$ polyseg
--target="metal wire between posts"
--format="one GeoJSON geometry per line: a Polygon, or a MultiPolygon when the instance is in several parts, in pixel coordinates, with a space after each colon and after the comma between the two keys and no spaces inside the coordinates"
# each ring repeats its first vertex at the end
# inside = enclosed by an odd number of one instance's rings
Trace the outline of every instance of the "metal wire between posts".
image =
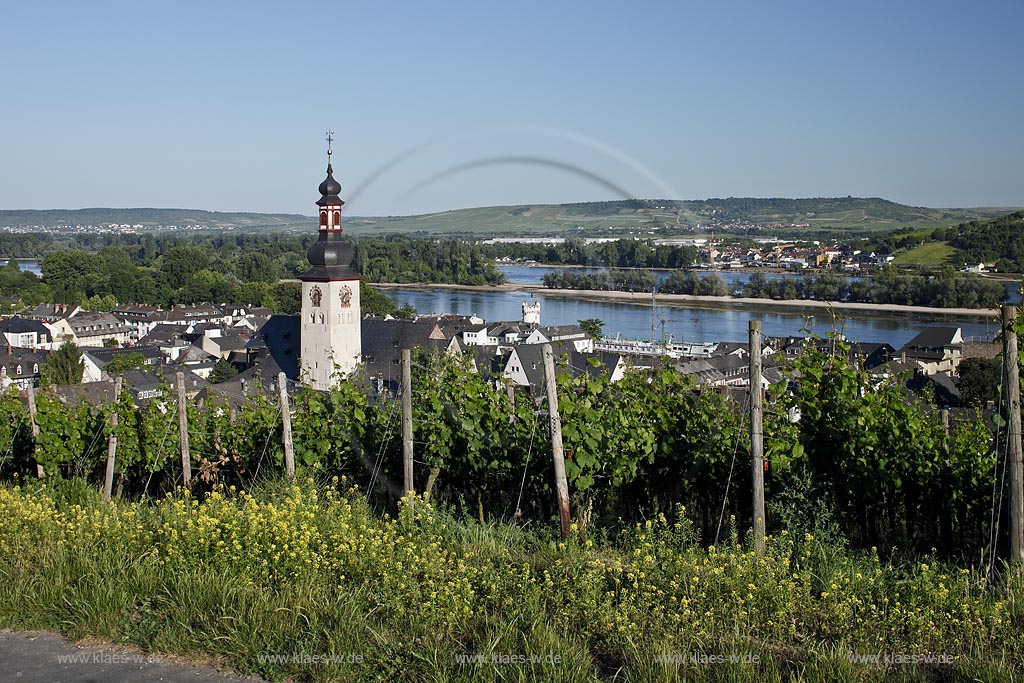
{"type": "MultiPolygon", "coordinates": [[[[719,518],[716,532],[714,545],[718,546],[722,524],[724,520],[724,513],[726,509],[729,498],[729,493],[731,485],[731,480],[733,476],[734,468],[742,434],[742,431],[738,431],[735,441],[734,451],[731,462],[719,518]]],[[[746,414],[749,404],[749,392],[744,402],[742,414],[746,414]]]]}
{"type": "Polygon", "coordinates": [[[532,455],[532,451],[537,423],[537,412],[534,410],[534,417],[529,447],[526,459],[525,458],[523,473],[515,507],[514,515],[514,519],[518,519],[521,515],[520,505],[525,485],[525,481],[530,460],[532,455]]]}
{"type": "MultiPolygon", "coordinates": [[[[1009,439],[1006,443],[1002,468],[1002,482],[997,475],[999,467],[999,447],[1001,430],[997,424],[995,439],[995,446],[993,452],[993,476],[992,505],[990,512],[989,553],[989,559],[986,574],[987,580],[992,581],[995,563],[996,545],[998,541],[999,519],[998,511],[1002,505],[1002,496],[1005,489],[1005,479],[1009,447],[1009,439]]],[[[1000,390],[995,414],[1001,418],[1003,402],[1003,392],[1000,390]]],[[[1005,359],[1001,356],[999,377],[1001,383],[1005,370],[1005,359]]]]}

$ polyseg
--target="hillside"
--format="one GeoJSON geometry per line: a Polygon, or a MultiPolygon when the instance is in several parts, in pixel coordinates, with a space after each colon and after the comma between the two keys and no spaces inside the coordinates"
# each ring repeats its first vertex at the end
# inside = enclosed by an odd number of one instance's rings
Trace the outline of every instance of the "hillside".
{"type": "Polygon", "coordinates": [[[376,229],[391,232],[416,232],[467,235],[499,234],[530,235],[584,233],[588,235],[623,236],[630,234],[668,235],[713,230],[721,234],[756,234],[769,229],[773,235],[816,237],[837,234],[866,234],[902,229],[932,229],[969,221],[996,217],[1013,210],[1005,208],[939,209],[907,206],[881,199],[848,197],[841,198],[783,199],[739,198],[696,200],[627,200],[551,205],[529,205],[473,208],[406,217],[381,217],[350,219],[349,224],[353,231],[376,229]]]}
{"type": "Polygon", "coordinates": [[[958,251],[958,255],[962,261],[969,264],[983,263],[994,263],[998,271],[1024,273],[1024,212],[1017,212],[988,221],[964,223],[944,231],[936,231],[935,239],[946,238],[958,251]]]}
{"type": "MultiPolygon", "coordinates": [[[[372,232],[434,234],[469,237],[584,234],[588,236],[671,235],[713,230],[722,235],[769,233],[774,235],[813,238],[839,234],[846,236],[901,230],[927,230],[998,217],[1013,210],[1009,208],[939,209],[906,206],[879,198],[836,198],[786,199],[736,198],[697,200],[629,200],[563,204],[476,207],[421,215],[347,218],[347,228],[354,234],[372,232]]],[[[26,210],[0,211],[0,227],[26,228],[86,225],[141,225],[145,229],[282,231],[307,231],[316,225],[315,218],[293,214],[226,213],[181,209],[113,209],[94,208],[74,210],[26,210]]]]}
{"type": "Polygon", "coordinates": [[[141,225],[145,229],[253,229],[272,229],[297,226],[308,226],[313,218],[296,214],[229,213],[187,209],[130,208],[88,208],[84,209],[16,210],[0,210],[0,227],[12,227],[25,228],[32,227],[51,228],[62,226],[141,225]]]}

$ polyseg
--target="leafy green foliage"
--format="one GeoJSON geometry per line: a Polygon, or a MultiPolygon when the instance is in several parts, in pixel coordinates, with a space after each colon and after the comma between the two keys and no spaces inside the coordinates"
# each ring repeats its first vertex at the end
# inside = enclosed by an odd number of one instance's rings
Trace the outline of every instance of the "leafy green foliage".
{"type": "Polygon", "coordinates": [[[963,551],[983,545],[984,510],[989,502],[985,486],[991,487],[993,473],[988,431],[976,419],[971,426],[956,430],[956,439],[944,435],[936,409],[926,404],[912,403],[895,382],[874,388],[867,374],[849,366],[846,345],[836,341],[834,353],[825,353],[810,346],[796,364],[801,380],[795,393],[782,399],[781,408],[800,412],[799,430],[790,432],[792,446],[788,477],[798,479],[804,474],[848,536],[865,546],[938,547],[963,551]],[[935,500],[942,500],[948,507],[941,516],[935,515],[935,500]]]}
{"type": "Polygon", "coordinates": [[[960,361],[957,371],[962,404],[967,406],[982,407],[988,402],[996,399],[1001,378],[1002,363],[1000,358],[968,358],[960,361]]]}
{"type": "Polygon", "coordinates": [[[355,239],[352,266],[361,275],[372,282],[438,282],[468,285],[501,284],[505,276],[496,269],[493,259],[485,257],[479,245],[453,240],[428,240],[391,236],[387,237],[364,237],[355,239]]]}
{"type": "Polygon", "coordinates": [[[957,256],[959,262],[970,264],[999,262],[998,270],[1019,273],[1024,272],[1024,212],[1017,212],[988,221],[963,223],[946,231],[941,236],[952,240],[952,244],[960,250],[957,256]]]}
{"type": "Polygon", "coordinates": [[[220,358],[215,364],[209,375],[208,380],[211,384],[218,384],[228,380],[234,377],[238,374],[238,370],[233,367],[226,359],[220,358]]]}
{"type": "Polygon", "coordinates": [[[133,369],[143,369],[146,365],[146,360],[144,356],[141,352],[129,352],[116,355],[104,368],[104,371],[108,373],[118,373],[133,369]]]}
{"type": "Polygon", "coordinates": [[[577,321],[581,329],[590,336],[596,339],[600,339],[603,335],[603,330],[604,324],[602,320],[595,318],[591,318],[577,321]]]}
{"type": "Polygon", "coordinates": [[[574,289],[582,289],[608,291],[649,292],[654,291],[658,278],[651,272],[644,270],[618,270],[614,269],[605,272],[585,273],[579,273],[568,271],[554,271],[545,273],[542,279],[542,284],[549,288],[574,289]]]}
{"type": "Polygon", "coordinates": [[[40,368],[41,384],[45,386],[77,384],[81,382],[84,371],[84,363],[81,352],[77,345],[68,339],[64,341],[60,348],[50,353],[46,360],[40,368]]]}
{"type": "Polygon", "coordinates": [[[384,316],[391,315],[397,317],[400,311],[392,299],[385,294],[364,282],[360,286],[360,303],[361,309],[364,314],[379,316],[384,316]]]}
{"type": "Polygon", "coordinates": [[[502,243],[486,245],[483,252],[492,257],[559,265],[604,266],[615,268],[683,268],[691,266],[696,262],[697,252],[695,247],[660,244],[651,240],[623,239],[592,243],[577,237],[571,237],[558,244],[551,245],[524,243],[502,243]]]}
{"type": "MultiPolygon", "coordinates": [[[[1007,296],[1001,284],[977,276],[958,273],[948,264],[932,277],[902,272],[891,266],[884,268],[872,277],[859,280],[850,280],[831,271],[821,271],[811,275],[770,279],[760,272],[753,273],[739,292],[743,296],[755,298],[824,300],[941,307],[946,308],[968,308],[997,307],[1007,296]]],[[[583,289],[613,291],[652,291],[657,280],[653,272],[642,270],[611,270],[606,272],[580,273],[561,271],[546,273],[541,280],[545,287],[552,288],[583,289]]],[[[724,296],[731,294],[723,279],[716,273],[700,275],[692,271],[683,272],[675,271],[657,286],[658,291],[669,294],[724,296]]]]}

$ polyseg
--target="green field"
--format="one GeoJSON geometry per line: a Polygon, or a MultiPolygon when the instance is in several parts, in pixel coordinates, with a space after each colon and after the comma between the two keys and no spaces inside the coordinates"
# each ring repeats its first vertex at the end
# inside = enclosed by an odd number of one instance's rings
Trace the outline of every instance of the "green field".
{"type": "Polygon", "coordinates": [[[947,242],[929,242],[899,254],[894,261],[894,265],[943,265],[951,262],[956,250],[947,242]]]}

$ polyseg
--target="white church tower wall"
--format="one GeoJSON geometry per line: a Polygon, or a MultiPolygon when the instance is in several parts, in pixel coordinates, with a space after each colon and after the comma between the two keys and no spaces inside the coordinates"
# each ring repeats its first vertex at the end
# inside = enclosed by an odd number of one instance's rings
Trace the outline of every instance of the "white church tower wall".
{"type": "Polygon", "coordinates": [[[339,379],[352,373],[361,362],[361,334],[360,279],[351,268],[352,248],[342,237],[341,210],[344,203],[339,196],[342,187],[334,178],[330,161],[332,136],[329,132],[327,178],[318,186],[322,197],[317,202],[319,209],[319,237],[306,254],[312,268],[299,277],[302,284],[300,379],[315,389],[329,390],[339,379]]]}

